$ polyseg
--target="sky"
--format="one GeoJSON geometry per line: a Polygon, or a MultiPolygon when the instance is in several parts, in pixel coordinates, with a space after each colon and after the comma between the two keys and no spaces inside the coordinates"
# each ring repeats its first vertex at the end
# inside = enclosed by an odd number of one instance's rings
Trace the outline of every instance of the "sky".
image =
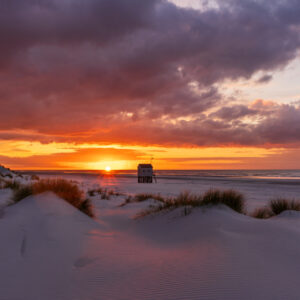
{"type": "Polygon", "coordinates": [[[135,169],[138,163],[152,162],[157,169],[300,169],[300,2],[296,0],[171,0],[1,0],[0,8],[0,163],[14,169],[104,169],[107,165],[114,169],[135,169]]]}

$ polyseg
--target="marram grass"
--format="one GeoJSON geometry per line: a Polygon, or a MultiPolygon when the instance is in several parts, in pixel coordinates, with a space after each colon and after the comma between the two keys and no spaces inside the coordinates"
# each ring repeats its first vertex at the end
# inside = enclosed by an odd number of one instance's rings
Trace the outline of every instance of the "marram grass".
{"type": "Polygon", "coordinates": [[[28,185],[21,185],[14,190],[13,198],[14,202],[18,202],[31,195],[40,194],[44,192],[50,191],[54,193],[59,197],[65,200],[72,205],[80,210],[84,213],[93,218],[93,209],[90,200],[83,197],[83,193],[76,184],[66,180],[62,179],[42,179],[38,181],[28,185]]]}

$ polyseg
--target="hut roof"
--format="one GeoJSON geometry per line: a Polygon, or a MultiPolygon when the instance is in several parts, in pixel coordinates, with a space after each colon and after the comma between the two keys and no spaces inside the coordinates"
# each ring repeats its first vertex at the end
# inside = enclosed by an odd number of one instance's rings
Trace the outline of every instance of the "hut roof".
{"type": "Polygon", "coordinates": [[[139,164],[138,167],[145,168],[153,168],[151,164],[139,164]]]}

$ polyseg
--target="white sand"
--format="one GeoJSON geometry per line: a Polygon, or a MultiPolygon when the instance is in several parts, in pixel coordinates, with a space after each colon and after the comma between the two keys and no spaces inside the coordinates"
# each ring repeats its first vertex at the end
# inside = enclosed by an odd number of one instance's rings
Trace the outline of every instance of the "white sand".
{"type": "Polygon", "coordinates": [[[92,220],[53,194],[47,193],[42,195],[27,198],[17,204],[6,207],[0,218],[0,300],[52,300],[171,299],[218,299],[222,300],[259,299],[269,300],[299,299],[300,241],[300,214],[296,212],[286,212],[279,216],[268,220],[259,220],[238,214],[225,207],[209,209],[195,209],[191,215],[183,217],[180,209],[171,212],[136,220],[133,218],[137,213],[149,205],[150,201],[118,207],[124,200],[124,196],[114,197],[110,200],[100,200],[100,196],[92,197],[97,219],[92,220]]]}
{"type": "Polygon", "coordinates": [[[189,191],[198,194],[203,193],[210,189],[222,189],[220,190],[233,189],[241,193],[245,196],[246,202],[246,206],[249,212],[254,211],[256,208],[266,206],[270,200],[279,197],[283,197],[289,199],[295,199],[300,201],[300,180],[290,179],[269,179],[247,178],[212,178],[206,177],[193,179],[185,178],[186,179],[169,178],[159,179],[157,183],[149,184],[137,184],[137,177],[123,177],[109,176],[103,177],[67,174],[58,176],[71,180],[77,181],[82,189],[87,190],[92,187],[96,187],[100,185],[104,187],[128,194],[147,193],[160,194],[164,196],[177,196],[180,192],[189,191]]]}

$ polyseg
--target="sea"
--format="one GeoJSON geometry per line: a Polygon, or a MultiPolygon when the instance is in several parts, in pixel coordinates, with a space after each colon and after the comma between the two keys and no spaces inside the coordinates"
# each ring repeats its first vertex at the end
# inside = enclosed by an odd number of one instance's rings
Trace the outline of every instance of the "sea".
{"type": "MultiPolygon", "coordinates": [[[[289,180],[300,180],[300,170],[295,170],[155,170],[155,174],[158,179],[188,179],[200,180],[204,178],[227,178],[231,179],[235,178],[252,179],[266,179],[289,180]]],[[[101,176],[106,177],[110,175],[121,178],[129,178],[136,177],[137,171],[135,170],[113,170],[109,172],[98,170],[52,170],[47,170],[43,171],[22,171],[22,173],[32,174],[36,174],[54,176],[72,175],[91,176],[101,176]]]]}

